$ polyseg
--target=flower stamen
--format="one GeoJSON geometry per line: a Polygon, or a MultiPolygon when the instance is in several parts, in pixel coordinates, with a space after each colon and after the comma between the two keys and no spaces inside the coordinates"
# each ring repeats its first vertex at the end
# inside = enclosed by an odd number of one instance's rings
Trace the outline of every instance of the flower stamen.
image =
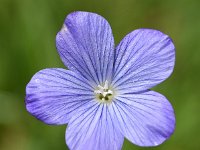
{"type": "Polygon", "coordinates": [[[102,102],[110,101],[111,100],[113,95],[113,91],[109,89],[108,81],[106,80],[104,84],[104,86],[100,85],[96,86],[98,87],[98,89],[94,91],[94,92],[99,100],[102,102]]]}

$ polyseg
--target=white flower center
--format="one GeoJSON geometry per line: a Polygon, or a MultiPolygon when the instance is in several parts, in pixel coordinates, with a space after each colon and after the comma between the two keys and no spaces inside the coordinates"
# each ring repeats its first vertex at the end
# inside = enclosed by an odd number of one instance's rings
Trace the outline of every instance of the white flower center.
{"type": "Polygon", "coordinates": [[[98,85],[97,90],[94,91],[94,92],[96,95],[98,100],[100,100],[102,102],[108,102],[112,100],[113,95],[113,91],[109,89],[108,83],[107,79],[104,84],[104,86],[98,85]]]}

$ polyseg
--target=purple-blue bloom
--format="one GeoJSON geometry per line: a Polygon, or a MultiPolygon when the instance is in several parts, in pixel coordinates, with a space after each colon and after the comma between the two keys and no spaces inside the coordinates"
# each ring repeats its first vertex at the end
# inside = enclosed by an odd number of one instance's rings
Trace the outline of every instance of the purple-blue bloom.
{"type": "Polygon", "coordinates": [[[169,101],[162,95],[154,91],[148,90],[162,82],[169,77],[173,70],[175,59],[175,48],[171,39],[166,35],[159,31],[151,29],[137,29],[125,36],[116,48],[115,47],[111,28],[108,22],[102,17],[96,14],[87,12],[74,12],[68,15],[61,30],[56,37],[56,46],[59,54],[63,62],[69,69],[53,68],[45,69],[40,71],[33,76],[26,88],[26,108],[35,117],[47,124],[59,125],[68,124],[66,132],[66,143],[71,150],[119,150],[122,148],[124,137],[133,143],[140,146],[155,146],[160,144],[170,137],[174,131],[175,125],[175,118],[173,109],[169,101]]]}

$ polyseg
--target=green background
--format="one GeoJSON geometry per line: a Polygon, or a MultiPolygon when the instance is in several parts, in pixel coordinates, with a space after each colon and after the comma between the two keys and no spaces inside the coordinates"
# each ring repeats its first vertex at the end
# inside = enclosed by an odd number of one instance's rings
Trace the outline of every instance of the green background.
{"type": "Polygon", "coordinates": [[[52,67],[65,67],[62,63],[56,51],[55,44],[55,36],[62,26],[65,16],[71,12],[78,10],[95,12],[103,16],[108,20],[112,27],[116,44],[128,33],[133,30],[139,28],[152,28],[160,30],[169,35],[173,39],[176,49],[176,62],[175,69],[171,77],[161,84],[157,86],[154,90],[158,91],[165,95],[174,106],[176,117],[176,129],[172,137],[160,146],[153,148],[142,148],[134,145],[127,141],[124,141],[123,150],[140,150],[145,149],[168,150],[200,150],[200,84],[199,80],[200,74],[200,0],[0,0],[0,150],[63,150],[67,149],[65,142],[65,130],[66,126],[49,126],[39,121],[30,115],[25,109],[24,101],[25,93],[25,87],[34,73],[42,69],[52,67]]]}

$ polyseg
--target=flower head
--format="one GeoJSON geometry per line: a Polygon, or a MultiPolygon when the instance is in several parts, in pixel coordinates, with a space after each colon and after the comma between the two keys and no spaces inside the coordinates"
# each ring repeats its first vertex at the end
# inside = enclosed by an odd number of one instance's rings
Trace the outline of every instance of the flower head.
{"type": "Polygon", "coordinates": [[[61,30],[56,37],[56,44],[58,52],[63,62],[69,69],[53,68],[41,70],[33,76],[26,88],[26,109],[34,116],[45,123],[57,125],[68,124],[66,132],[66,142],[70,149],[75,150],[121,150],[125,137],[133,143],[140,146],[155,146],[160,144],[170,137],[174,130],[175,124],[175,120],[173,108],[167,99],[162,95],[149,89],[160,83],[170,76],[173,70],[175,58],[175,49],[171,39],[166,35],[159,31],[150,29],[139,29],[132,32],[125,36],[116,48],[114,46],[114,41],[111,28],[107,21],[102,17],[94,13],[82,12],[74,12],[68,15],[61,30]]]}

